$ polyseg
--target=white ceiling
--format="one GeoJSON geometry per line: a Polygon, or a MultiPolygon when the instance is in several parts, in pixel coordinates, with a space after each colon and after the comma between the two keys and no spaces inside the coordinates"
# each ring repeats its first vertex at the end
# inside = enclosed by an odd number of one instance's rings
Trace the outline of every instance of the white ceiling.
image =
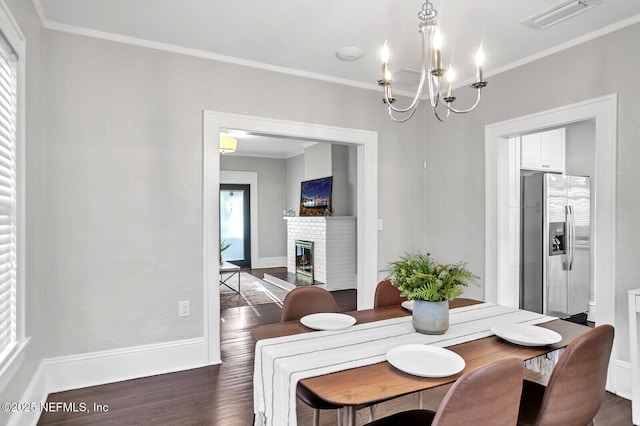
{"type": "MultiPolygon", "coordinates": [[[[403,69],[419,69],[420,39],[417,30],[417,13],[423,4],[422,0],[326,0],[313,2],[306,0],[178,0],[33,0],[46,28],[118,40],[140,45],[167,49],[216,59],[377,90],[376,80],[380,77],[379,49],[387,39],[391,50],[390,66],[394,72],[403,69]],[[339,61],[335,55],[337,50],[348,46],[357,46],[364,50],[363,58],[353,62],[339,61]]],[[[443,38],[443,63],[454,65],[461,86],[473,78],[475,53],[480,43],[485,53],[485,78],[498,73],[626,25],[640,21],[640,0],[603,0],[602,4],[582,14],[541,31],[524,26],[521,21],[562,1],[556,0],[433,0],[443,38]]]]}

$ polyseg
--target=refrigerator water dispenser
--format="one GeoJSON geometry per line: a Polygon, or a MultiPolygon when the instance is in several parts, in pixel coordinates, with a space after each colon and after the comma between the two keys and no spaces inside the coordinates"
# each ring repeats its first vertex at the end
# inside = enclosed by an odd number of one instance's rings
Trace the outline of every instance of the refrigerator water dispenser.
{"type": "Polygon", "coordinates": [[[565,222],[550,222],[549,225],[549,256],[553,256],[566,254],[565,239],[565,222]]]}

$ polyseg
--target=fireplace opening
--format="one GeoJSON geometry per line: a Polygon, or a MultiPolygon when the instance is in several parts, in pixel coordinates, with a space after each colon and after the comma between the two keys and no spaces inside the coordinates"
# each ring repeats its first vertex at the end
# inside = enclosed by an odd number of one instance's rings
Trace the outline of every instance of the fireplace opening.
{"type": "Polygon", "coordinates": [[[295,240],[296,256],[296,275],[307,277],[313,280],[314,278],[313,271],[314,273],[313,252],[313,242],[309,241],[299,240],[295,240]]]}

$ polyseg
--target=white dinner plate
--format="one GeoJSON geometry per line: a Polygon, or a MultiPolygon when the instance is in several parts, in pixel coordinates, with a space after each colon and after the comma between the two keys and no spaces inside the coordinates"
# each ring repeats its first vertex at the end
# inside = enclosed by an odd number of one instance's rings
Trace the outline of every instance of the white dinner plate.
{"type": "Polygon", "coordinates": [[[409,311],[412,311],[413,309],[413,301],[406,300],[401,303],[401,306],[405,309],[409,311]]]}
{"type": "Polygon", "coordinates": [[[512,343],[525,346],[544,346],[554,344],[559,342],[562,340],[562,336],[555,331],[540,327],[528,324],[505,324],[503,325],[496,325],[491,328],[492,332],[499,337],[512,343]]]}
{"type": "Polygon", "coordinates": [[[416,344],[409,344],[392,348],[386,354],[388,362],[398,369],[410,374],[423,377],[447,377],[458,373],[465,368],[465,361],[461,356],[454,352],[444,348],[426,345],[416,344]]]}
{"type": "Polygon", "coordinates": [[[304,316],[300,320],[301,323],[307,327],[317,330],[337,330],[347,328],[355,324],[356,322],[356,318],[345,314],[335,313],[317,313],[304,316]]]}

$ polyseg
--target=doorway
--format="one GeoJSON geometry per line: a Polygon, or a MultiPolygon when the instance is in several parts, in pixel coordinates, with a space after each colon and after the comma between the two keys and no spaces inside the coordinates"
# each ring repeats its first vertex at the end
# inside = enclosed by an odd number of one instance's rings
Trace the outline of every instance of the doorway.
{"type": "Polygon", "coordinates": [[[240,267],[249,269],[252,267],[251,258],[251,220],[250,185],[244,184],[221,184],[219,193],[220,213],[219,219],[220,229],[220,256],[223,261],[230,262],[240,267]]]}
{"type": "MultiPolygon", "coordinates": [[[[516,258],[510,247],[509,229],[513,219],[508,204],[501,200],[507,199],[510,186],[507,182],[510,175],[508,168],[513,162],[508,157],[516,150],[509,150],[510,144],[514,143],[515,135],[587,120],[595,119],[595,183],[592,196],[595,210],[592,222],[594,229],[594,262],[595,324],[615,324],[615,257],[616,213],[615,192],[616,185],[617,95],[603,97],[485,126],[485,301],[517,307],[518,300],[511,271],[516,258]]],[[[616,392],[616,371],[617,352],[614,344],[609,370],[607,390],[616,392]]]]}
{"type": "MultiPolygon", "coordinates": [[[[377,218],[378,204],[378,137],[376,132],[371,131],[273,119],[207,111],[203,111],[203,314],[203,329],[207,352],[206,357],[209,364],[221,363],[220,353],[219,264],[218,260],[219,242],[219,198],[216,193],[221,178],[220,163],[217,141],[221,131],[242,130],[257,134],[322,142],[338,143],[356,146],[358,187],[356,204],[357,226],[357,309],[365,309],[373,306],[373,297],[378,279],[378,222],[377,218]]],[[[255,241],[252,245],[255,252],[255,241]]]]}

